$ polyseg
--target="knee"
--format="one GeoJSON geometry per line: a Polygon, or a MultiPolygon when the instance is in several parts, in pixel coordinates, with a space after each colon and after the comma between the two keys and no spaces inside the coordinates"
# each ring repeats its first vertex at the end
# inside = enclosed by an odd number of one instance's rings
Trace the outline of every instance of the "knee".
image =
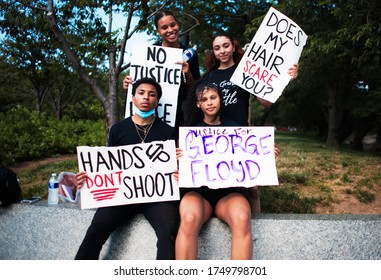
{"type": "Polygon", "coordinates": [[[242,212],[235,216],[234,223],[233,223],[235,228],[243,232],[246,232],[251,231],[251,213],[246,211],[244,212],[242,212]]]}
{"type": "Polygon", "coordinates": [[[180,228],[185,231],[189,232],[200,229],[202,225],[201,217],[192,212],[189,213],[189,212],[182,215],[181,214],[180,221],[180,228]]]}

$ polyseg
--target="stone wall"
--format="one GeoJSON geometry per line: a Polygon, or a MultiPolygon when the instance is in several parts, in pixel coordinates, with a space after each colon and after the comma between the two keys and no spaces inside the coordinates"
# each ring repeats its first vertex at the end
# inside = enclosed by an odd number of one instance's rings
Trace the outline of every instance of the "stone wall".
{"type": "MultiPolygon", "coordinates": [[[[284,214],[260,214],[252,218],[253,242],[253,259],[265,260],[381,260],[381,215],[314,215],[284,214]]],[[[94,210],[80,210],[77,205],[61,203],[56,206],[48,206],[46,202],[42,201],[32,205],[15,204],[6,209],[0,209],[0,260],[72,260],[93,217],[94,210]]],[[[150,260],[155,259],[156,251],[156,237],[152,228],[142,215],[138,215],[130,224],[124,225],[111,236],[105,245],[101,253],[101,259],[117,259],[150,260]]],[[[217,219],[213,218],[203,227],[199,241],[199,259],[219,260],[230,258],[231,233],[228,227],[217,219]]]]}

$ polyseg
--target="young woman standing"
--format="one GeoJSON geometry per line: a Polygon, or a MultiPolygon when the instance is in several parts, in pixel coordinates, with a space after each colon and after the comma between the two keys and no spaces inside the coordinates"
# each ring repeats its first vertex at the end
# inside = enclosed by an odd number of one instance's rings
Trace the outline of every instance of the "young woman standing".
{"type": "MultiPolygon", "coordinates": [[[[200,79],[200,74],[197,51],[188,61],[179,61],[182,66],[182,70],[184,77],[179,88],[176,115],[176,120],[175,127],[177,128],[184,124],[185,114],[185,105],[188,93],[192,89],[194,82],[200,79]]],[[[155,15],[154,22],[156,28],[157,34],[160,35],[161,39],[153,45],[174,48],[179,48],[184,51],[188,48],[179,42],[179,33],[180,28],[177,20],[175,16],[171,11],[161,10],[155,15]]],[[[127,89],[129,84],[133,83],[131,76],[127,75],[123,81],[123,88],[127,89]]]]}
{"type": "MultiPolygon", "coordinates": [[[[236,39],[225,33],[220,33],[213,38],[212,45],[212,50],[205,56],[205,65],[208,72],[201,79],[214,83],[219,89],[223,96],[223,104],[227,113],[227,117],[237,122],[241,125],[246,126],[249,124],[249,103],[250,93],[229,81],[232,76],[244,54],[244,51],[236,39]]],[[[294,80],[297,77],[298,73],[298,65],[294,64],[289,68],[288,73],[294,80]]],[[[272,103],[259,97],[256,97],[259,103],[263,105],[266,108],[270,107],[272,103]]]]}

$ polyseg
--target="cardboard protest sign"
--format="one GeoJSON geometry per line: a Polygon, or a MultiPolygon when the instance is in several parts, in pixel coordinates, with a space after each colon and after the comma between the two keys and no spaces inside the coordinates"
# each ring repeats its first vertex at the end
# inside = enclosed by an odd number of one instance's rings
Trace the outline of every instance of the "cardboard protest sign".
{"type": "Polygon", "coordinates": [[[88,176],[83,187],[81,189],[81,209],[94,208],[109,206],[162,201],[179,200],[179,191],[176,180],[173,179],[172,174],[177,168],[175,140],[169,140],[140,144],[115,147],[97,147],[81,146],[77,147],[77,153],[79,168],[80,171],[86,171],[88,176]]]}
{"type": "Polygon", "coordinates": [[[179,147],[183,153],[179,160],[179,187],[199,187],[205,185],[212,189],[239,186],[248,187],[252,187],[256,185],[279,185],[278,181],[274,153],[274,127],[180,127],[179,134],[179,147]]]}
{"type": "MultiPolygon", "coordinates": [[[[155,80],[161,85],[163,93],[156,111],[156,115],[165,122],[174,127],[176,118],[176,113],[178,97],[178,91],[181,83],[182,75],[182,65],[175,62],[182,62],[182,49],[148,45],[138,45],[133,49],[131,58],[130,75],[134,81],[138,80],[145,77],[153,78],[155,80]]],[[[125,118],[133,115],[132,93],[132,85],[130,85],[127,92],[125,118]]]]}
{"type": "Polygon", "coordinates": [[[302,50],[306,42],[308,37],[305,33],[297,24],[287,17],[273,8],[270,8],[254,37],[246,50],[244,55],[231,78],[232,82],[254,95],[274,103],[279,97],[289,82],[291,78],[286,72],[293,64],[298,63],[302,50]]]}

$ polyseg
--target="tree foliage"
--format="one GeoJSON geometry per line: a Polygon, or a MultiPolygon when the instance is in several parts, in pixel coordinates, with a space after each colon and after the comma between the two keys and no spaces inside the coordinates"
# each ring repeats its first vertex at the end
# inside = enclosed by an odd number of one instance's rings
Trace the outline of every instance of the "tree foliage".
{"type": "Polygon", "coordinates": [[[323,124],[327,145],[336,147],[353,132],[355,138],[361,139],[372,129],[379,125],[379,121],[375,116],[375,112],[381,109],[379,105],[369,107],[366,104],[375,102],[378,98],[379,86],[374,87],[376,77],[380,75],[380,37],[381,26],[380,17],[381,7],[380,2],[375,0],[359,1],[306,1],[296,0],[291,2],[286,1],[279,9],[300,24],[309,36],[307,46],[303,52],[300,64],[300,70],[301,74],[297,85],[300,91],[299,96],[289,98],[298,104],[298,108],[302,108],[312,101],[312,106],[321,109],[316,110],[324,119],[317,117],[314,122],[323,124]],[[362,118],[357,114],[362,111],[362,118]]]}
{"type": "Polygon", "coordinates": [[[7,98],[13,102],[2,102],[0,109],[5,111],[17,100],[31,104],[39,111],[51,110],[59,119],[65,110],[71,114],[79,113],[78,107],[89,108],[94,96],[102,108],[91,108],[95,115],[103,112],[107,131],[120,117],[121,101],[125,97],[121,92],[121,80],[130,66],[124,58],[129,41],[134,32],[146,32],[154,36],[155,30],[152,19],[158,9],[165,8],[175,12],[184,33],[181,38],[185,44],[197,45],[202,66],[204,52],[209,50],[213,33],[219,30],[230,32],[244,45],[251,41],[269,7],[273,6],[299,24],[309,37],[301,58],[298,79],[290,83],[284,94],[269,111],[260,111],[262,115],[254,114],[255,123],[267,122],[317,131],[330,146],[337,146],[351,134],[354,148],[362,149],[361,139],[370,131],[377,132],[381,142],[380,74],[381,4],[378,0],[349,1],[335,0],[311,1],[300,0],[286,1],[231,0],[205,1],[180,1],[176,0],[146,1],[93,1],[77,0],[73,1],[43,0],[22,1],[4,0],[0,3],[0,30],[3,34],[0,52],[4,62],[0,66],[4,83],[0,86],[0,96],[17,96],[21,98],[7,98]],[[116,14],[124,14],[124,27],[120,29],[113,28],[116,14]],[[133,27],[132,18],[139,18],[138,24],[133,27]]]}

